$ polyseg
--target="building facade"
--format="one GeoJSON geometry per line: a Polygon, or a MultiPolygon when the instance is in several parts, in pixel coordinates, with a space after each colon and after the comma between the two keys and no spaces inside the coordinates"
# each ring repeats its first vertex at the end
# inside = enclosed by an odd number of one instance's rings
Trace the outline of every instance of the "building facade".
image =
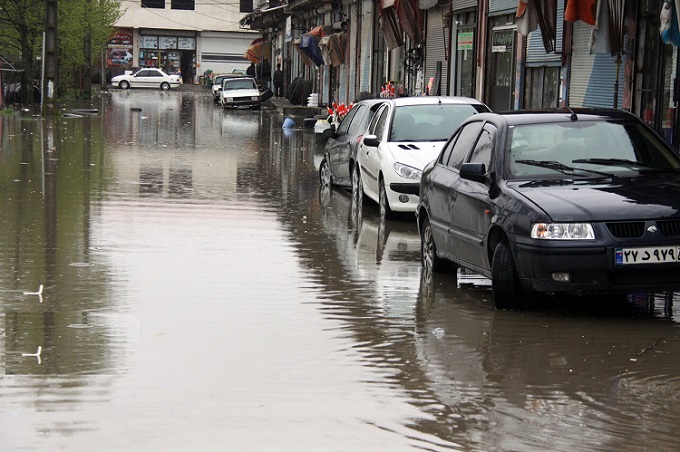
{"type": "Polygon", "coordinates": [[[184,83],[198,83],[201,76],[206,73],[228,73],[235,69],[244,70],[251,64],[244,56],[245,51],[260,34],[240,27],[239,21],[243,15],[253,10],[252,1],[232,2],[225,0],[202,2],[191,0],[133,0],[123,3],[126,9],[116,25],[116,31],[109,41],[106,60],[107,78],[132,68],[153,67],[161,68],[170,73],[180,73],[184,83]]]}
{"type": "Polygon", "coordinates": [[[660,34],[662,9],[672,2],[665,0],[628,1],[624,0],[397,0],[284,0],[276,5],[265,4],[242,16],[240,27],[258,32],[271,49],[272,58],[283,65],[288,87],[295,78],[308,80],[324,105],[340,102],[349,103],[361,97],[387,95],[460,95],[478,98],[495,110],[566,107],[597,107],[622,108],[638,115],[677,146],[679,142],[677,106],[678,46],[664,42],[660,34]],[[309,50],[310,32],[319,48],[309,50]],[[307,53],[318,51],[323,55],[320,59],[310,58],[307,53]],[[526,6],[527,15],[520,14],[526,6]],[[335,58],[322,58],[334,54],[335,58]]]}

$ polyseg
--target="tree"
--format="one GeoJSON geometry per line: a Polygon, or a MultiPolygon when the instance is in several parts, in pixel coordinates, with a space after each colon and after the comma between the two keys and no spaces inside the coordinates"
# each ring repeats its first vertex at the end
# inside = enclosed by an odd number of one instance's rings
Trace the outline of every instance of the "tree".
{"type": "Polygon", "coordinates": [[[122,14],[118,0],[59,0],[59,88],[61,92],[70,88],[80,89],[83,74],[90,71],[83,71],[87,61],[84,50],[87,42],[89,42],[93,61],[97,61],[101,57],[116,23],[122,14]]]}
{"type": "MultiPolygon", "coordinates": [[[[122,14],[119,0],[58,0],[58,29],[59,63],[58,91],[60,95],[70,88],[76,87],[77,79],[73,76],[85,63],[84,49],[85,37],[89,32],[93,56],[100,56],[107,43],[107,39],[122,14]]],[[[41,0],[0,0],[0,55],[16,63],[15,65],[23,70],[21,79],[22,85],[21,94],[32,93],[32,82],[40,78],[40,57],[42,49],[42,35],[45,24],[45,2],[41,0]]],[[[23,103],[30,102],[30,96],[23,95],[23,103]]]]}
{"type": "Polygon", "coordinates": [[[0,55],[17,62],[17,66],[21,69],[21,91],[24,104],[30,101],[30,97],[26,93],[32,93],[32,83],[37,74],[35,60],[36,51],[41,49],[41,38],[44,27],[45,6],[43,0],[0,0],[0,55]]]}

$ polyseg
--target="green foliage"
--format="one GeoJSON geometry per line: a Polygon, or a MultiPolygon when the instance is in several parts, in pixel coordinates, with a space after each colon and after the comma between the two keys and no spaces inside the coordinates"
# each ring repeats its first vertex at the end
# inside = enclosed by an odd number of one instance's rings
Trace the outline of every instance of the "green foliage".
{"type": "MultiPolygon", "coordinates": [[[[85,38],[89,32],[91,36],[91,44],[92,66],[97,65],[115,24],[122,14],[120,0],[58,0],[58,16],[57,21],[59,57],[59,92],[75,86],[74,72],[82,69],[85,63],[85,38]]],[[[0,0],[0,56],[11,62],[15,67],[25,70],[28,80],[39,79],[41,66],[40,58],[42,51],[42,34],[45,30],[45,0],[0,0]]]]}
{"type": "Polygon", "coordinates": [[[59,48],[59,85],[60,91],[78,86],[79,81],[74,79],[76,73],[84,68],[86,61],[84,50],[86,37],[90,32],[91,40],[91,68],[98,68],[98,63],[107,44],[107,40],[114,28],[115,24],[122,14],[118,0],[59,0],[58,34],[59,48]]]}

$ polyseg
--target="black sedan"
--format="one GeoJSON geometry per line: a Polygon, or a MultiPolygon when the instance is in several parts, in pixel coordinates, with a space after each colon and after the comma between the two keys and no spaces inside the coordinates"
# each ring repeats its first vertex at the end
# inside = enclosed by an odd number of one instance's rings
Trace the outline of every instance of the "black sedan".
{"type": "Polygon", "coordinates": [[[591,294],[680,290],[680,154],[635,115],[615,110],[570,109],[566,111],[519,111],[501,114],[487,113],[473,116],[458,129],[444,147],[438,158],[427,166],[423,172],[417,213],[423,267],[436,272],[450,262],[491,278],[494,301],[498,309],[517,308],[528,295],[539,293],[591,294]]]}
{"type": "Polygon", "coordinates": [[[321,185],[333,185],[350,187],[353,168],[356,161],[357,149],[370,121],[381,104],[382,99],[368,99],[356,103],[341,121],[337,129],[333,131],[324,148],[324,156],[319,168],[319,177],[321,185]]]}

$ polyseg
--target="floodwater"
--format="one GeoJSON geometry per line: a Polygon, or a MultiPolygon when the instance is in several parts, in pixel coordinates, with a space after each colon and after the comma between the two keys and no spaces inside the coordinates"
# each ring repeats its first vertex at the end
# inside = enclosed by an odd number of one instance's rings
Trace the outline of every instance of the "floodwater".
{"type": "Polygon", "coordinates": [[[374,205],[357,206],[343,190],[319,189],[317,169],[322,150],[310,130],[284,130],[278,112],[223,111],[205,94],[137,90],[109,92],[94,104],[100,114],[46,121],[27,113],[0,119],[0,451],[404,451],[408,450],[545,451],[678,450],[680,446],[680,333],[673,296],[639,294],[619,306],[600,300],[561,299],[523,312],[496,311],[487,286],[457,284],[455,276],[421,274],[415,222],[398,221],[380,225],[374,205]]]}

